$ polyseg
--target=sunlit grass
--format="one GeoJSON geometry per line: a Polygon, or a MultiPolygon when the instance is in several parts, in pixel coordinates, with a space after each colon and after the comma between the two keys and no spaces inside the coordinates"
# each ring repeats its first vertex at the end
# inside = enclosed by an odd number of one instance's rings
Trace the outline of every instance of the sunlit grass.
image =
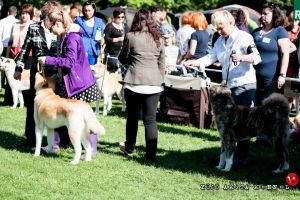
{"type": "MultiPolygon", "coordinates": [[[[215,167],[214,160],[219,153],[220,144],[218,134],[215,130],[208,130],[191,127],[158,123],[159,135],[157,162],[151,166],[144,163],[144,153],[145,147],[143,122],[140,122],[137,143],[137,147],[134,157],[130,159],[125,157],[119,152],[118,143],[125,139],[125,114],[121,112],[121,105],[119,101],[114,100],[114,106],[112,112],[105,118],[99,114],[98,118],[107,130],[107,134],[101,138],[98,145],[100,152],[91,162],[81,162],[76,166],[71,165],[70,162],[74,154],[73,148],[62,149],[53,155],[48,155],[43,152],[41,156],[37,158],[33,157],[33,149],[22,147],[24,139],[25,109],[19,109],[13,110],[8,107],[0,107],[0,184],[0,199],[142,199],[261,199],[298,199],[300,193],[299,189],[293,190],[282,189],[272,190],[262,189],[254,191],[253,187],[257,185],[285,185],[285,178],[288,173],[293,172],[300,174],[299,151],[299,140],[290,143],[291,170],[281,175],[272,175],[271,170],[276,168],[277,160],[273,149],[251,145],[248,167],[241,169],[234,169],[228,173],[219,172],[215,167]],[[241,189],[223,190],[227,186],[249,187],[246,192],[241,189]],[[215,186],[220,186],[217,190],[215,186]]],[[[0,92],[0,102],[3,101],[3,92],[0,92]]]]}

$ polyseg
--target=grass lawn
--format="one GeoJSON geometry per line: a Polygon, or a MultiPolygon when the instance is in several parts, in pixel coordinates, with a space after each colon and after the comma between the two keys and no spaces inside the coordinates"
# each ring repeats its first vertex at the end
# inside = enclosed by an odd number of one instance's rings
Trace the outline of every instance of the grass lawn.
{"type": "MultiPolygon", "coordinates": [[[[289,190],[285,189],[285,178],[287,174],[293,172],[300,175],[300,140],[292,141],[289,146],[291,170],[281,175],[274,175],[270,172],[277,167],[277,160],[273,149],[265,147],[258,147],[252,144],[250,148],[249,163],[247,167],[240,169],[234,169],[228,173],[221,172],[215,169],[213,161],[219,153],[220,145],[218,134],[215,130],[208,130],[191,127],[158,123],[159,135],[157,162],[152,165],[145,165],[144,160],[144,128],[140,121],[136,152],[132,159],[122,156],[117,144],[125,139],[125,125],[126,121],[124,113],[121,113],[121,102],[114,100],[114,107],[107,117],[103,117],[99,113],[98,118],[105,127],[107,132],[105,136],[100,138],[98,145],[100,152],[91,162],[81,162],[76,166],[69,164],[75,152],[72,147],[61,150],[52,155],[47,155],[44,151],[39,158],[33,157],[34,149],[22,147],[26,109],[19,109],[13,110],[8,107],[0,107],[0,195],[0,199],[83,199],[194,199],[257,199],[261,200],[268,199],[299,199],[300,192],[299,187],[289,190]],[[265,189],[269,186],[277,187],[277,189],[265,189]]],[[[3,102],[3,90],[0,94],[0,102],[3,102]]]]}

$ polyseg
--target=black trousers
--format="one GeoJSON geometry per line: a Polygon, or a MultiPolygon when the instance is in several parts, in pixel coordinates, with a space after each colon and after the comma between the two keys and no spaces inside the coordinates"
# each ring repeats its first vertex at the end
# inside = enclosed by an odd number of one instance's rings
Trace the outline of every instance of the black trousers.
{"type": "Polygon", "coordinates": [[[146,151],[146,160],[154,160],[156,155],[157,149],[157,141],[158,133],[156,121],[156,114],[158,102],[160,97],[161,93],[151,94],[142,94],[136,93],[128,89],[125,89],[125,97],[127,109],[126,135],[125,149],[129,152],[133,152],[135,147],[138,128],[138,122],[140,115],[142,109],[142,116],[143,122],[145,129],[146,151]]]}

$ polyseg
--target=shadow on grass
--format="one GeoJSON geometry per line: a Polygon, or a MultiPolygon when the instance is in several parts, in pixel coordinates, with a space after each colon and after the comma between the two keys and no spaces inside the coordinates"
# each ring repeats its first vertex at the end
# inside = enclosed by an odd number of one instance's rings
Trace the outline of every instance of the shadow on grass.
{"type": "MultiPolygon", "coordinates": [[[[15,135],[12,133],[0,130],[0,147],[1,147],[8,150],[13,151],[15,150],[24,153],[28,153],[33,155],[35,147],[31,147],[27,146],[24,145],[25,139],[24,137],[19,136],[15,135]]],[[[54,154],[41,153],[42,156],[45,156],[58,157],[58,155],[54,154]]],[[[46,144],[46,136],[43,137],[43,143],[41,144],[46,144]]]]}
{"type": "MultiPolygon", "coordinates": [[[[109,113],[108,112],[108,116],[116,116],[122,118],[126,118],[126,113],[124,112],[122,112],[122,102],[119,100],[113,100],[112,107],[109,113]]],[[[103,98],[101,98],[100,104],[99,111],[98,115],[102,115],[103,113],[103,98]]],[[[96,105],[96,104],[92,106],[94,111],[95,111],[96,105]]]]}
{"type": "MultiPolygon", "coordinates": [[[[243,167],[233,167],[230,172],[222,172],[216,169],[215,167],[218,163],[217,157],[219,154],[220,149],[216,147],[204,148],[198,150],[185,152],[179,151],[166,150],[159,148],[157,154],[157,159],[155,163],[151,165],[157,168],[178,171],[185,173],[198,173],[207,176],[221,178],[232,181],[245,181],[251,183],[251,188],[254,185],[286,185],[285,179],[288,173],[295,173],[299,174],[300,165],[299,161],[300,151],[300,146],[298,141],[297,145],[293,144],[290,147],[291,156],[290,157],[290,170],[282,174],[276,175],[272,174],[272,170],[277,169],[277,158],[274,149],[266,147],[258,147],[251,143],[249,154],[248,164],[243,167]]],[[[115,150],[118,149],[118,143],[101,142],[101,152],[105,154],[109,154],[123,156],[125,156],[115,150]]],[[[144,160],[145,147],[141,146],[136,146],[136,152],[133,158],[129,158],[143,165],[147,165],[144,160]]],[[[207,184],[198,182],[200,184],[207,184]]]]}
{"type": "Polygon", "coordinates": [[[162,124],[158,124],[158,128],[159,132],[163,132],[175,134],[184,135],[188,135],[193,137],[200,138],[207,141],[219,141],[220,139],[219,137],[211,135],[212,134],[207,133],[208,130],[206,131],[202,129],[194,130],[188,130],[174,127],[166,126],[162,124]]]}

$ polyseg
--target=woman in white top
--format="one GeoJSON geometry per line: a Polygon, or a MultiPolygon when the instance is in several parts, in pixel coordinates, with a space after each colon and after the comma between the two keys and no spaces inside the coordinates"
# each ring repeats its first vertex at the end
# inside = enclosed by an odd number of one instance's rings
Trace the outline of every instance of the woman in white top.
{"type": "Polygon", "coordinates": [[[179,29],[176,34],[176,46],[178,46],[180,51],[180,55],[182,58],[179,60],[183,60],[182,59],[189,49],[189,42],[191,38],[191,34],[196,31],[195,30],[195,29],[191,27],[192,18],[193,14],[192,12],[187,12],[183,14],[182,19],[182,27],[180,28],[179,29]]]}
{"type": "MultiPolygon", "coordinates": [[[[21,8],[21,21],[14,24],[11,35],[10,40],[10,41],[8,46],[7,55],[5,56],[15,58],[19,52],[24,42],[28,29],[29,25],[33,23],[32,19],[34,14],[33,4],[23,4],[21,8]]],[[[25,69],[30,68],[32,59],[32,53],[30,52],[29,56],[25,65],[25,69]]]]}
{"type": "MultiPolygon", "coordinates": [[[[243,105],[249,107],[253,105],[256,89],[256,78],[253,66],[261,62],[261,59],[254,43],[253,37],[248,33],[238,29],[235,25],[235,21],[232,15],[227,11],[217,11],[212,16],[212,23],[220,34],[221,35],[217,40],[211,52],[205,56],[197,60],[188,60],[183,64],[187,67],[199,66],[201,70],[219,60],[222,65],[222,72],[223,84],[226,84],[231,90],[233,99],[237,105],[243,105]]],[[[236,165],[245,164],[248,155],[248,151],[250,140],[247,140],[238,142],[235,154],[232,162],[236,165]]]]}

